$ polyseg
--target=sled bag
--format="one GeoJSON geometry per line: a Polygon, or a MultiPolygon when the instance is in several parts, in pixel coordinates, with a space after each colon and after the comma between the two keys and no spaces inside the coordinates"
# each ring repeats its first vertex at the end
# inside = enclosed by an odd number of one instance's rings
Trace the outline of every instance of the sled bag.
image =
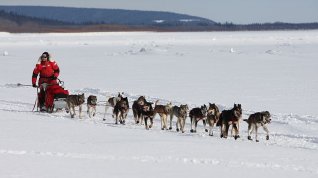
{"type": "Polygon", "coordinates": [[[47,108],[49,108],[53,107],[54,99],[56,96],[66,98],[69,94],[68,90],[66,90],[60,86],[58,85],[51,85],[53,86],[48,86],[47,88],[46,95],[46,99],[45,104],[47,108]]]}

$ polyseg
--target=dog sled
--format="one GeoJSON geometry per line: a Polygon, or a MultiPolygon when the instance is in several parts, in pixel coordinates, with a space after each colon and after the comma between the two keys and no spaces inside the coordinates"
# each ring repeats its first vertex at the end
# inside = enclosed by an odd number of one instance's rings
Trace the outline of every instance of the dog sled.
{"type": "Polygon", "coordinates": [[[68,107],[66,101],[67,98],[69,94],[68,90],[65,90],[63,86],[64,86],[64,82],[63,82],[59,80],[59,84],[53,84],[43,83],[38,87],[37,92],[37,98],[36,103],[37,101],[36,107],[37,105],[37,111],[39,111],[51,113],[55,111],[66,109],[64,110],[68,111],[68,107]],[[40,93],[39,89],[44,91],[44,95],[43,93],[41,97],[41,91],[40,93]],[[41,99],[42,101],[39,100],[41,99]]]}

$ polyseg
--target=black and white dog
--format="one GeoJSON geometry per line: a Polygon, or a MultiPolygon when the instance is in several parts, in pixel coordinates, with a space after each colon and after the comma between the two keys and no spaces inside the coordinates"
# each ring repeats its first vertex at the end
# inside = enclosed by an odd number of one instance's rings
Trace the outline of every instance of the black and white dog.
{"type": "MultiPolygon", "coordinates": [[[[109,107],[110,107],[114,108],[117,102],[118,102],[123,98],[122,94],[124,93],[118,93],[118,96],[112,97],[109,98],[106,103],[104,117],[103,119],[105,122],[106,118],[106,114],[109,107]]],[[[111,116],[114,117],[114,115],[111,116]]]]}
{"type": "Polygon", "coordinates": [[[259,141],[257,137],[258,137],[258,128],[262,126],[264,130],[266,133],[266,140],[269,140],[269,131],[267,127],[267,123],[268,125],[271,121],[271,116],[269,112],[270,111],[265,111],[261,112],[257,112],[253,114],[250,115],[248,119],[244,119],[248,124],[248,139],[252,141],[251,134],[255,129],[255,136],[256,142],[260,142],[259,141]]]}
{"type": "Polygon", "coordinates": [[[118,124],[118,120],[121,124],[125,124],[125,120],[127,116],[129,109],[129,104],[128,99],[127,97],[123,97],[122,99],[121,97],[121,100],[117,102],[115,106],[113,111],[113,115],[114,115],[116,119],[115,123],[118,124]]]}
{"type": "Polygon", "coordinates": [[[97,98],[95,95],[90,95],[87,99],[87,112],[90,118],[93,116],[95,116],[96,112],[97,98]]]}
{"type": "Polygon", "coordinates": [[[203,122],[204,128],[207,133],[209,131],[206,128],[206,124],[207,110],[207,106],[205,104],[203,105],[199,108],[200,107],[194,108],[191,110],[190,109],[189,115],[191,122],[191,128],[190,132],[196,132],[197,124],[201,119],[203,122]],[[193,128],[194,125],[194,130],[193,128]]]}

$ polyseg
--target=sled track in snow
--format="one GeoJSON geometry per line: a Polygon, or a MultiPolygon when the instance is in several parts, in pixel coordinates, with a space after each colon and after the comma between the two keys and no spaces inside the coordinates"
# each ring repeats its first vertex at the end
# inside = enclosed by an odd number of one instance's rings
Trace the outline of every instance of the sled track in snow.
{"type": "Polygon", "coordinates": [[[278,163],[272,162],[260,162],[238,161],[227,161],[219,159],[209,158],[195,158],[187,157],[165,156],[150,156],[146,155],[140,156],[134,156],[126,157],[128,156],[108,155],[87,154],[77,153],[73,153],[53,152],[45,151],[47,152],[39,151],[15,150],[0,149],[0,154],[7,155],[25,156],[48,157],[67,159],[85,159],[92,160],[115,161],[127,161],[149,163],[149,162],[154,163],[171,163],[171,162],[179,164],[209,165],[214,166],[219,166],[231,168],[243,167],[253,169],[262,169],[279,170],[292,171],[307,172],[313,174],[318,174],[318,169],[313,167],[307,167],[296,165],[283,165],[278,163]]]}

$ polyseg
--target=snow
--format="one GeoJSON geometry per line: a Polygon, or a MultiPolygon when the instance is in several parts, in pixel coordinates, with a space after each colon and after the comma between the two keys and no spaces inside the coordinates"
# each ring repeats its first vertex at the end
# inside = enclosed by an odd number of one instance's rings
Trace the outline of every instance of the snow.
{"type": "Polygon", "coordinates": [[[165,22],[165,20],[154,20],[155,23],[161,23],[165,22]]]}
{"type": "Polygon", "coordinates": [[[3,54],[3,56],[8,56],[10,54],[6,51],[4,51],[3,54]]]}
{"type": "Polygon", "coordinates": [[[200,19],[181,19],[178,21],[185,22],[189,22],[200,21],[200,19]]]}
{"type": "Polygon", "coordinates": [[[268,32],[217,32],[173,33],[134,32],[44,34],[18,34],[0,33],[0,51],[8,55],[0,55],[0,171],[0,177],[117,177],[209,177],[213,176],[258,177],[318,177],[318,109],[317,53],[318,41],[318,31],[270,31],[268,32]],[[270,133],[270,140],[265,140],[265,132],[260,128],[259,135],[259,143],[247,140],[247,124],[242,121],[240,125],[240,137],[237,141],[232,138],[224,139],[219,138],[219,128],[215,128],[213,137],[209,136],[204,130],[200,121],[197,133],[190,133],[189,117],[187,121],[186,130],[183,134],[175,131],[175,117],[172,131],[161,130],[159,116],[155,118],[154,128],[147,130],[143,126],[134,124],[131,110],[129,113],[126,125],[115,125],[109,109],[106,115],[107,120],[103,121],[105,102],[108,97],[123,91],[131,103],[141,95],[152,101],[159,99],[162,105],[171,101],[174,105],[187,104],[192,108],[203,104],[216,103],[221,110],[231,108],[235,102],[242,104],[244,120],[254,112],[268,110],[272,115],[272,123],[268,126],[270,133]],[[44,51],[49,51],[60,66],[60,79],[65,82],[65,86],[72,94],[85,93],[86,98],[92,94],[98,96],[97,116],[92,119],[88,118],[84,104],[84,118],[80,119],[76,115],[73,119],[65,112],[58,112],[53,114],[32,112],[37,90],[27,86],[17,86],[18,83],[30,85],[31,81],[32,71],[39,57],[44,51]]]}

